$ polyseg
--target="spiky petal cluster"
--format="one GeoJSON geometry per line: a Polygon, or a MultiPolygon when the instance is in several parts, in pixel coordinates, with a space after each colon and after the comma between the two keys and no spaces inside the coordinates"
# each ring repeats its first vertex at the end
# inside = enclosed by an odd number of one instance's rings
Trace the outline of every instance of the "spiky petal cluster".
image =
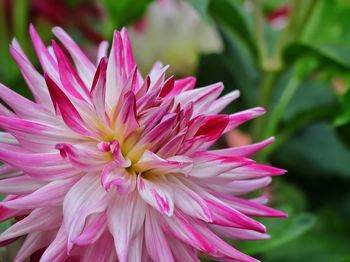
{"type": "Polygon", "coordinates": [[[0,84],[0,97],[13,110],[1,105],[0,127],[6,131],[1,133],[0,158],[5,164],[1,166],[0,194],[9,194],[1,203],[0,216],[1,221],[16,217],[17,222],[0,235],[0,242],[7,243],[23,236],[27,236],[14,261],[22,261],[38,250],[44,250],[40,261],[63,261],[76,258],[81,261],[198,261],[197,252],[205,253],[214,258],[231,261],[256,261],[225,243],[220,237],[239,239],[266,239],[265,227],[249,216],[274,217],[286,215],[263,205],[264,197],[250,200],[238,196],[263,187],[270,183],[270,176],[282,174],[283,170],[255,163],[247,157],[269,144],[273,139],[242,147],[213,150],[207,150],[222,134],[263,113],[264,109],[256,108],[230,115],[218,114],[223,108],[238,96],[237,91],[218,98],[223,88],[221,83],[195,89],[195,79],[191,77],[177,80],[172,77],[165,79],[166,68],[157,63],[144,80],[139,73],[134,61],[126,30],[115,32],[109,58],[106,58],[106,43],[102,43],[98,53],[97,66],[87,58],[72,39],[61,28],[54,28],[54,33],[68,52],[74,62],[74,67],[63,50],[54,40],[49,48],[44,45],[32,26],[30,33],[45,76],[36,71],[14,39],[10,50],[35,98],[35,104],[0,84]]]}

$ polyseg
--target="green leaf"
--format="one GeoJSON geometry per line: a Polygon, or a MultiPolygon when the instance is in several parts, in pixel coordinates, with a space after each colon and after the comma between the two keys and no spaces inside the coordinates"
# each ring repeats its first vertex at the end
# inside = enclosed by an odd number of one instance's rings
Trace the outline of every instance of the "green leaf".
{"type": "Polygon", "coordinates": [[[337,102],[335,95],[330,88],[329,84],[324,81],[309,78],[303,81],[299,86],[289,103],[283,115],[284,122],[290,121],[288,124],[293,125],[293,119],[299,115],[304,113],[309,112],[316,108],[324,107],[329,106],[335,106],[337,102]]]}
{"type": "Polygon", "coordinates": [[[268,232],[271,236],[271,239],[267,240],[252,242],[245,242],[241,245],[240,250],[250,255],[256,255],[262,253],[268,252],[299,237],[309,230],[313,227],[316,221],[315,217],[311,214],[307,213],[302,213],[295,215],[291,216],[287,219],[273,220],[267,220],[263,222],[268,228],[268,232]]]}
{"type": "Polygon", "coordinates": [[[256,105],[257,87],[259,83],[260,77],[260,73],[252,56],[245,46],[236,35],[225,26],[222,26],[222,36],[224,43],[225,47],[225,51],[222,55],[222,59],[227,68],[230,73],[234,83],[232,87],[228,87],[226,88],[240,89],[242,96],[245,106],[252,106],[256,105]]]}
{"type": "Polygon", "coordinates": [[[285,247],[270,253],[267,253],[264,261],[275,262],[284,261],[284,262],[307,261],[328,262],[332,261],[336,262],[340,262],[347,257],[349,257],[349,241],[350,239],[344,236],[340,236],[331,232],[320,234],[309,234],[285,246],[285,247]]]}
{"type": "Polygon", "coordinates": [[[238,1],[234,0],[211,0],[209,6],[209,12],[216,22],[221,26],[225,26],[234,33],[236,37],[240,38],[240,41],[244,43],[253,55],[256,55],[257,53],[255,41],[252,32],[252,27],[247,14],[243,9],[243,5],[238,3],[238,1]]]}
{"type": "Polygon", "coordinates": [[[144,13],[147,7],[153,0],[140,0],[136,1],[130,0],[117,0],[119,1],[111,0],[103,0],[104,4],[109,15],[110,22],[110,26],[109,30],[111,31],[115,28],[121,29],[120,28],[129,24],[139,19],[144,13]]]}
{"type": "Polygon", "coordinates": [[[304,129],[281,146],[276,151],[273,156],[275,160],[279,162],[280,165],[302,174],[309,174],[315,177],[334,175],[350,178],[350,170],[349,166],[350,160],[350,150],[345,146],[337,135],[335,130],[330,126],[324,123],[317,123],[319,124],[314,124],[304,129]]]}
{"type": "Polygon", "coordinates": [[[349,245],[350,241],[349,232],[347,228],[347,221],[338,217],[332,209],[329,209],[327,213],[317,213],[317,223],[312,230],[300,237],[278,248],[273,250],[273,252],[266,252],[263,257],[263,261],[270,262],[277,262],[281,261],[288,262],[302,261],[333,262],[345,262],[350,256],[350,252],[349,245]]]}
{"type": "Polygon", "coordinates": [[[342,126],[347,124],[350,123],[350,90],[349,90],[339,98],[340,106],[339,113],[336,117],[334,123],[337,126],[342,126]]]}
{"type": "Polygon", "coordinates": [[[297,43],[299,44],[294,44],[290,46],[285,50],[284,54],[284,58],[287,64],[297,59],[302,58],[306,56],[311,56],[316,58],[322,62],[323,67],[331,66],[335,66],[346,70],[350,69],[350,45],[332,44],[320,44],[314,43],[316,44],[306,43],[297,43]]]}

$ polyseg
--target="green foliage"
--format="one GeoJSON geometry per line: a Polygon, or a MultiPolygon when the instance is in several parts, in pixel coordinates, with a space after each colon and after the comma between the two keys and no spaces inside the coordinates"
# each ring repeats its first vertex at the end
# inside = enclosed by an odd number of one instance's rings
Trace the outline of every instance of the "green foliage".
{"type": "Polygon", "coordinates": [[[350,108],[349,104],[350,98],[350,89],[342,95],[340,96],[339,101],[339,114],[336,116],[334,124],[337,126],[341,126],[350,123],[350,108]]]}
{"type": "Polygon", "coordinates": [[[267,227],[271,236],[271,239],[263,241],[249,242],[245,242],[240,245],[240,249],[244,252],[253,256],[263,253],[269,253],[283,245],[299,237],[312,228],[315,223],[315,218],[312,214],[308,213],[300,213],[296,215],[292,215],[286,220],[271,221],[271,219],[262,221],[267,227]]]}
{"type": "Polygon", "coordinates": [[[315,179],[321,176],[334,175],[350,178],[350,170],[349,166],[350,158],[350,149],[346,147],[338,137],[332,126],[324,123],[314,124],[305,128],[295,136],[289,139],[278,150],[275,155],[282,166],[290,168],[300,173],[307,173],[315,179]]]}
{"type": "Polygon", "coordinates": [[[240,41],[244,43],[251,53],[256,55],[256,43],[255,43],[251,26],[249,23],[248,19],[242,9],[242,7],[237,1],[231,0],[219,0],[215,1],[210,1],[209,8],[209,12],[214,19],[220,26],[224,26],[240,41]]]}
{"type": "Polygon", "coordinates": [[[139,1],[121,0],[116,1],[114,0],[103,0],[104,4],[109,15],[109,26],[107,27],[107,31],[108,35],[112,35],[109,33],[115,29],[113,28],[121,29],[121,27],[128,25],[133,22],[137,21],[141,17],[145,11],[148,5],[153,0],[137,0],[139,1]]]}
{"type": "Polygon", "coordinates": [[[299,44],[292,45],[285,50],[285,60],[291,62],[291,61],[303,58],[305,56],[313,56],[317,58],[325,66],[338,66],[342,69],[349,70],[350,68],[350,45],[330,44],[305,43],[304,43],[297,43],[299,44]]]}

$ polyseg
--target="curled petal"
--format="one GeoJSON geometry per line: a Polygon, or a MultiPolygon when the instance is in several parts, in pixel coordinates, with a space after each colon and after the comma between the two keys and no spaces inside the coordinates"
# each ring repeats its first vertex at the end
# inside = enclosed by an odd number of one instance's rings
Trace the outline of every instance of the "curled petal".
{"type": "Polygon", "coordinates": [[[125,168],[118,167],[115,163],[110,164],[106,165],[101,174],[101,182],[104,188],[108,191],[110,190],[111,186],[114,186],[116,191],[120,194],[124,195],[134,191],[134,190],[136,186],[136,174],[132,172],[129,173],[125,168]]]}
{"type": "Polygon", "coordinates": [[[105,213],[101,213],[91,217],[93,218],[91,218],[87,223],[87,224],[82,232],[74,241],[74,243],[80,246],[84,246],[95,243],[101,236],[105,231],[107,218],[105,213]]]}

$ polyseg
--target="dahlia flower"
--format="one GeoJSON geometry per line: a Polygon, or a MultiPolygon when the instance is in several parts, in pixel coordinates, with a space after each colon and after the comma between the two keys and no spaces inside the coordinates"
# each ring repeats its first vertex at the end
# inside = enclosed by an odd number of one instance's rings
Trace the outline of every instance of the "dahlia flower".
{"type": "Polygon", "coordinates": [[[131,42],[135,52],[135,57],[142,72],[148,72],[154,63],[159,60],[165,63],[171,64],[170,72],[180,75],[186,75],[194,72],[199,60],[199,55],[219,52],[222,48],[222,44],[218,33],[214,27],[203,21],[198,14],[187,1],[181,0],[157,0],[150,4],[143,18],[134,25],[129,28],[131,42]]]}
{"type": "Polygon", "coordinates": [[[221,135],[247,121],[264,113],[263,108],[255,108],[229,115],[218,113],[233,100],[239,96],[237,90],[219,98],[224,86],[220,83],[194,89],[196,79],[192,77],[176,80],[172,77],[165,78],[167,67],[157,63],[145,78],[141,76],[134,61],[127,31],[115,32],[110,54],[106,57],[106,42],[102,43],[98,53],[97,65],[89,60],[74,41],[60,28],[54,28],[53,32],[70,55],[69,59],[60,45],[54,40],[47,48],[31,25],[30,34],[44,73],[43,77],[33,66],[14,39],[10,50],[35,98],[34,103],[0,84],[0,97],[9,107],[0,106],[0,127],[7,132],[1,132],[0,159],[4,163],[1,167],[0,193],[8,195],[0,204],[0,221],[15,218],[15,223],[0,235],[1,244],[9,243],[25,235],[24,241],[14,261],[22,261],[41,250],[41,261],[150,261],[198,261],[198,254],[205,254],[216,259],[231,261],[256,261],[228,244],[220,238],[241,239],[264,239],[268,237],[265,227],[251,217],[284,217],[285,214],[264,205],[266,199],[262,197],[251,199],[239,197],[270,184],[271,176],[282,174],[284,170],[256,163],[248,157],[272,142],[273,138],[251,145],[222,149],[208,150],[221,135]]]}

